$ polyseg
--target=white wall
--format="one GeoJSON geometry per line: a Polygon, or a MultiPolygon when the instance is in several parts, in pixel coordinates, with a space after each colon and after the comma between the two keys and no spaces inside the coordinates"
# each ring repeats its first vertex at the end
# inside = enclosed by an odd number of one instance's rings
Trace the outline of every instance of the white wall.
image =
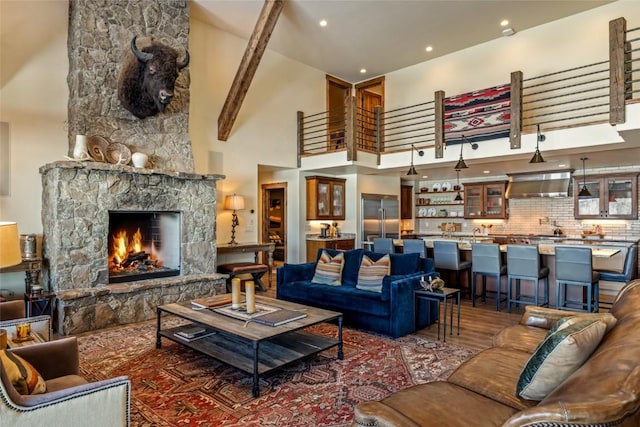
{"type": "MultiPolygon", "coordinates": [[[[324,108],[325,74],[321,72],[268,50],[264,55],[227,141],[217,140],[217,120],[245,49],[247,41],[196,20],[192,19],[190,37],[190,49],[192,53],[191,76],[190,132],[197,172],[225,174],[227,178],[218,186],[218,197],[221,202],[225,195],[236,193],[245,196],[246,209],[238,212],[241,225],[236,232],[236,240],[240,242],[258,241],[260,226],[257,220],[261,215],[254,215],[256,225],[247,229],[250,208],[259,211],[259,197],[258,164],[296,169],[296,111],[318,111],[324,108]],[[208,152],[212,152],[217,161],[211,165],[207,164],[208,152]]],[[[217,242],[225,242],[230,239],[231,216],[220,203],[217,230],[217,242]]],[[[294,199],[290,197],[288,218],[293,219],[297,217],[294,199]]],[[[287,229],[296,237],[297,224],[287,229]]],[[[297,251],[290,247],[288,253],[293,254],[297,251]]],[[[288,191],[295,195],[295,186],[288,191]]],[[[287,179],[297,180],[297,174],[287,179]]]]}

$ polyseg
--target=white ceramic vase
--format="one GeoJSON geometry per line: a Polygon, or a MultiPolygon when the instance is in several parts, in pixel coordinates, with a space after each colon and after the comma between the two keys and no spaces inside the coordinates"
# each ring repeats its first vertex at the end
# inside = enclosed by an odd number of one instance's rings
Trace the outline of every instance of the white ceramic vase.
{"type": "Polygon", "coordinates": [[[148,155],[144,153],[140,152],[136,152],[132,154],[131,159],[134,166],[138,168],[144,168],[146,165],[148,161],[148,155]]]}
{"type": "Polygon", "coordinates": [[[87,135],[76,135],[76,141],[73,152],[73,158],[77,160],[85,160],[89,158],[87,140],[88,142],[87,135]]]}

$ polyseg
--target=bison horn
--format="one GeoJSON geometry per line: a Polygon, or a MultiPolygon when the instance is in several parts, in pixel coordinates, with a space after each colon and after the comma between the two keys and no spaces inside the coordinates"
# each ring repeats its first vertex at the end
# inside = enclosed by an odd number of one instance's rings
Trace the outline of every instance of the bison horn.
{"type": "Polygon", "coordinates": [[[134,36],[131,42],[131,50],[138,60],[145,63],[149,61],[153,58],[153,54],[139,51],[136,46],[136,42],[137,36],[134,36]]]}
{"type": "Polygon", "coordinates": [[[183,61],[177,64],[179,70],[183,69],[184,68],[188,65],[190,60],[190,56],[188,50],[185,50],[185,57],[183,61]]]}

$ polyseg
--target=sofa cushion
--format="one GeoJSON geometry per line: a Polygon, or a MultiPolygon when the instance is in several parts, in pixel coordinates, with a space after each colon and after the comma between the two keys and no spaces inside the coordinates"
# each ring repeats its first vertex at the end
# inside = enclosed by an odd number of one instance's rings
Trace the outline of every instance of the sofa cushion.
{"type": "Polygon", "coordinates": [[[344,265],[344,253],[339,253],[334,256],[329,255],[326,251],[323,251],[317,263],[314,276],[311,282],[316,283],[334,286],[340,286],[342,283],[342,273],[344,265]]]}
{"type": "Polygon", "coordinates": [[[390,274],[390,259],[389,254],[386,254],[376,261],[372,261],[369,257],[365,255],[363,256],[358,274],[358,281],[356,288],[367,291],[378,292],[382,292],[382,285],[384,277],[390,274]]]}
{"type": "Polygon", "coordinates": [[[359,269],[364,250],[362,248],[344,251],[326,248],[318,250],[318,261],[323,251],[333,257],[340,253],[344,254],[344,265],[342,273],[342,285],[355,287],[357,283],[359,269]]]}
{"type": "Polygon", "coordinates": [[[23,395],[40,394],[46,392],[46,385],[44,379],[32,365],[21,357],[9,351],[3,350],[0,353],[0,359],[2,366],[6,372],[7,376],[18,393],[23,395]]]}
{"type": "Polygon", "coordinates": [[[604,320],[596,319],[587,319],[572,324],[548,335],[531,356],[521,373],[517,388],[517,392],[520,397],[532,400],[541,400],[581,366],[595,350],[604,336],[607,326],[604,320]]]}

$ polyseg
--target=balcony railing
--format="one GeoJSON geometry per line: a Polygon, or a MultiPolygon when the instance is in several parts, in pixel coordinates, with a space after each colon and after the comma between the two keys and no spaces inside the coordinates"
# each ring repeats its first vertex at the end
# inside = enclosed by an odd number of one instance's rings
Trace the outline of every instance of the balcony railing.
{"type": "MultiPolygon", "coordinates": [[[[520,148],[521,134],[535,133],[537,125],[544,126],[545,130],[566,128],[603,123],[618,124],[625,122],[625,104],[640,101],[640,27],[627,30],[625,18],[619,18],[610,22],[610,59],[538,76],[524,78],[521,71],[511,72],[510,145],[512,149],[520,148]]],[[[438,91],[430,101],[386,111],[376,108],[373,112],[358,108],[355,97],[346,98],[344,112],[328,111],[307,116],[298,111],[298,127],[299,167],[301,157],[337,151],[347,151],[347,160],[356,160],[359,152],[377,153],[379,165],[381,154],[410,150],[412,145],[418,148],[435,147],[436,157],[442,157],[445,144],[444,115],[445,91],[438,91]]]]}

